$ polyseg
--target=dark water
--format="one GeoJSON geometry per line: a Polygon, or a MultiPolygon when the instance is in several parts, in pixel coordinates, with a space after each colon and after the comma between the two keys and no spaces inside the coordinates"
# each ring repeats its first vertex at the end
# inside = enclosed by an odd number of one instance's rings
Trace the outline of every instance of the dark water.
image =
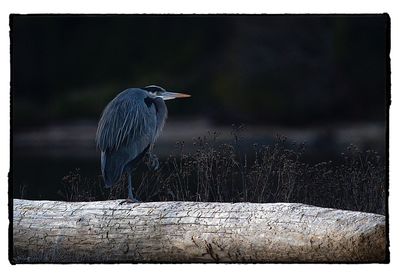
{"type": "MultiPolygon", "coordinates": [[[[19,133],[14,140],[12,164],[12,195],[16,198],[56,200],[65,200],[65,185],[63,178],[78,169],[81,177],[96,180],[97,184],[101,183],[100,158],[100,153],[95,149],[93,139],[95,127],[70,126],[57,128],[30,134],[19,133]]],[[[385,149],[384,128],[380,126],[373,131],[367,129],[363,135],[367,136],[377,132],[377,138],[372,139],[362,138],[362,134],[346,134],[341,136],[348,137],[344,142],[326,135],[309,134],[305,137],[301,135],[293,135],[298,142],[306,141],[307,149],[303,157],[303,161],[312,164],[323,161],[340,161],[340,153],[345,151],[351,140],[356,141],[362,150],[371,149],[376,150],[384,158],[385,149]]],[[[171,154],[178,154],[175,141],[186,134],[182,129],[187,129],[185,150],[190,151],[196,149],[191,145],[193,136],[199,136],[207,131],[203,125],[195,132],[196,124],[191,127],[178,125],[174,128],[173,124],[167,127],[157,144],[155,151],[162,163],[171,154]]],[[[249,132],[241,142],[243,152],[251,156],[253,143],[270,145],[275,142],[273,137],[263,136],[255,132],[249,132]]],[[[289,146],[294,138],[288,138],[289,146]]],[[[230,136],[228,143],[233,141],[230,136]]]]}
{"type": "Polygon", "coordinates": [[[63,177],[67,175],[72,171],[79,169],[80,174],[84,177],[94,178],[101,174],[99,159],[81,158],[74,158],[70,157],[60,158],[50,156],[30,155],[27,156],[15,155],[13,162],[13,196],[17,198],[42,199],[51,200],[60,200],[64,199],[63,193],[65,193],[63,182],[63,177]]]}
{"type": "MultiPolygon", "coordinates": [[[[95,156],[88,158],[66,156],[62,157],[57,157],[53,155],[47,155],[30,153],[25,155],[15,154],[13,158],[12,175],[13,197],[18,198],[33,199],[56,200],[65,200],[65,180],[63,178],[73,172],[78,171],[82,178],[87,178],[93,180],[97,184],[101,183],[100,157],[95,156]]],[[[341,161],[339,152],[334,150],[324,151],[310,148],[303,157],[303,160],[308,163],[314,163],[331,160],[334,161],[341,161]]],[[[165,158],[159,158],[160,162],[165,161],[165,158]]],[[[251,153],[249,153],[249,159],[251,159],[251,153]]]]}

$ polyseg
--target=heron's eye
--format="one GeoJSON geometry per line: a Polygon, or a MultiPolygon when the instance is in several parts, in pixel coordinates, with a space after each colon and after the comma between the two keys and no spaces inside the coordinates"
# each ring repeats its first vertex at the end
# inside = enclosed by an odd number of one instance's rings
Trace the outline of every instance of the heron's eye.
{"type": "Polygon", "coordinates": [[[152,91],[154,92],[150,92],[153,96],[158,97],[156,96],[161,96],[162,92],[160,91],[152,91]]]}

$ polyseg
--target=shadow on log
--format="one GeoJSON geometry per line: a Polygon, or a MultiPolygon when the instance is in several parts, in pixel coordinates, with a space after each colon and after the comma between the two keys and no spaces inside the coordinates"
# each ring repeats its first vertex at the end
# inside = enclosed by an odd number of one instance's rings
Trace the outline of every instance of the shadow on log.
{"type": "Polygon", "coordinates": [[[100,262],[104,263],[117,262],[354,262],[387,262],[386,250],[385,217],[377,214],[322,208],[302,204],[286,203],[257,204],[251,203],[156,202],[119,205],[122,200],[112,201],[84,202],[36,201],[13,199],[13,237],[11,261],[15,263],[48,262],[100,262]]]}

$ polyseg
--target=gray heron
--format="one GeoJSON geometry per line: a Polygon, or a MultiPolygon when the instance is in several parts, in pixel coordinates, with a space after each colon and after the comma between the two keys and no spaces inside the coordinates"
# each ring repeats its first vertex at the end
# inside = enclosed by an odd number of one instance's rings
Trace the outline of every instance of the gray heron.
{"type": "Polygon", "coordinates": [[[161,87],[155,85],[151,85],[143,88],[130,88],[123,91],[114,98],[105,108],[99,121],[96,136],[96,144],[101,152],[101,169],[106,187],[110,187],[120,180],[121,176],[127,172],[128,186],[128,197],[127,202],[137,202],[138,200],[133,196],[132,187],[132,171],[139,161],[148,153],[152,169],[158,169],[158,160],[151,152],[155,142],[162,130],[167,116],[167,108],[164,101],[179,98],[191,97],[190,95],[181,93],[170,92],[161,87]]]}

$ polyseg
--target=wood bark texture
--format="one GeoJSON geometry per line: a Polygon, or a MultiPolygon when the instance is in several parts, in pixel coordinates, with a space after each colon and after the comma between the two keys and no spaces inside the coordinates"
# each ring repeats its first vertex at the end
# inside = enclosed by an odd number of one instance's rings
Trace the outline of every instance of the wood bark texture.
{"type": "Polygon", "coordinates": [[[15,263],[46,262],[100,262],[104,263],[117,262],[354,262],[386,262],[387,252],[385,217],[377,214],[322,208],[294,203],[270,203],[266,204],[246,203],[161,202],[138,203],[120,205],[121,200],[109,201],[83,202],[39,201],[13,199],[13,208],[11,261],[15,263]]]}

